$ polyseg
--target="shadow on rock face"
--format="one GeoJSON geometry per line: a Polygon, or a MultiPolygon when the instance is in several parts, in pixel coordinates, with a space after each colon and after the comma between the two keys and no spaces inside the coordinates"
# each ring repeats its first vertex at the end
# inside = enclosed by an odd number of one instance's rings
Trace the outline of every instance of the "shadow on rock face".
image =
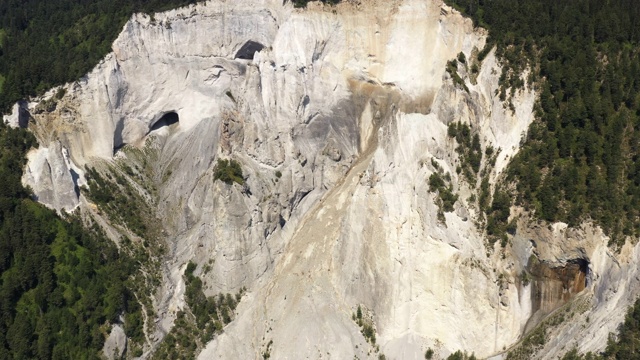
{"type": "Polygon", "coordinates": [[[234,57],[236,59],[253,60],[254,54],[261,51],[264,47],[264,45],[258,42],[253,41],[249,40],[240,48],[234,57]]]}
{"type": "Polygon", "coordinates": [[[178,114],[172,111],[165,114],[157,121],[153,124],[149,131],[150,132],[161,129],[162,128],[168,126],[170,126],[179,122],[179,118],[178,114]]]}
{"type": "Polygon", "coordinates": [[[28,110],[28,105],[26,101],[20,101],[17,103],[19,107],[18,114],[18,126],[21,128],[27,128],[28,126],[30,116],[31,116],[28,110]]]}

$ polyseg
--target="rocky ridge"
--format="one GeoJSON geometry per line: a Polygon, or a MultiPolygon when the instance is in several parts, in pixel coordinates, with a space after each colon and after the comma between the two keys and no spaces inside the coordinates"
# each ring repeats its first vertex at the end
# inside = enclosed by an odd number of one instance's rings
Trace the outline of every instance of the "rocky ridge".
{"type": "Polygon", "coordinates": [[[492,184],[499,180],[533,118],[534,91],[530,86],[516,94],[511,110],[496,97],[500,66],[492,51],[483,61],[478,74],[472,75],[465,64],[456,65],[465,87],[457,86],[445,68],[461,51],[470,62],[484,45],[486,34],[440,1],[347,2],[332,8],[311,2],[307,10],[298,10],[274,0],[209,2],[164,13],[134,15],[114,44],[112,52],[82,80],[65,86],[66,94],[57,100],[55,89],[36,101],[16,107],[5,121],[24,126],[25,111],[42,147],[31,152],[23,179],[42,203],[66,212],[78,207],[84,214],[98,218],[116,242],[124,229],[107,225],[113,220],[95,209],[80,189],[85,185],[85,165],[105,169],[116,162],[134,164],[130,180],[143,172],[143,165],[127,149],[142,149],[153,185],[136,187],[150,202],[169,249],[154,305],[159,313],[153,333],[148,335],[149,350],[170,330],[177,311],[185,306],[183,272],[187,261],[195,261],[208,294],[249,290],[238,306],[236,319],[204,349],[199,358],[260,358],[267,351],[275,358],[368,358],[383,353],[389,358],[421,358],[428,347],[443,356],[462,348],[483,357],[502,353],[565,301],[559,300],[566,289],[521,280],[532,258],[554,269],[579,260],[587,262],[586,287],[575,299],[581,306],[570,319],[549,329],[549,341],[537,348],[537,357],[552,358],[576,346],[582,351],[601,349],[637,293],[637,246],[628,243],[619,254],[609,249],[602,231],[586,223],[579,229],[567,229],[566,225],[536,223],[524,213],[506,249],[490,248],[476,223],[482,219],[473,197],[479,187],[455,171],[461,162],[455,141],[446,134],[449,123],[467,123],[479,136],[483,151],[490,146],[500,150],[492,167],[482,163],[492,184]],[[439,169],[450,176],[453,190],[459,195],[454,212],[446,212],[441,220],[435,194],[429,191],[428,178],[439,169]],[[213,169],[218,158],[232,158],[242,163],[245,185],[214,182],[213,169]],[[358,307],[365,308],[375,329],[376,343],[366,338],[353,317],[358,307]],[[177,115],[177,124],[163,123],[168,113],[177,115]]]}

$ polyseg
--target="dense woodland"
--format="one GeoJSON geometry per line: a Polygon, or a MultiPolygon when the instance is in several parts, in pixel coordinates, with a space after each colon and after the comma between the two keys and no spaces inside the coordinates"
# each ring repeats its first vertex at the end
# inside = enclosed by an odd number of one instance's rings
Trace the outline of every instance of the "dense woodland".
{"type": "Polygon", "coordinates": [[[640,235],[640,131],[640,27],[636,24],[640,16],[640,3],[633,0],[585,0],[567,1],[541,0],[516,2],[504,0],[485,1],[473,0],[450,0],[451,4],[473,18],[475,24],[490,29],[489,49],[495,46],[504,66],[502,75],[500,96],[507,107],[513,93],[523,86],[536,86],[541,96],[535,108],[537,120],[531,127],[522,149],[509,167],[508,182],[516,186],[511,192],[518,202],[533,210],[541,218],[548,221],[563,221],[575,226],[585,219],[592,219],[602,226],[615,244],[620,245],[626,236],[640,235]],[[521,79],[524,69],[530,69],[529,79],[521,79]]]}
{"type": "Polygon", "coordinates": [[[93,68],[111,49],[111,45],[127,20],[135,12],[143,12],[152,13],[194,3],[195,0],[4,0],[0,2],[0,109],[6,111],[16,100],[39,94],[54,86],[76,80],[93,68]]]}
{"type": "Polygon", "coordinates": [[[31,200],[29,190],[22,187],[20,179],[27,149],[36,145],[35,138],[24,129],[11,129],[0,123],[0,214],[0,359],[93,359],[98,357],[110,324],[121,321],[120,317],[124,315],[126,332],[133,339],[142,340],[142,317],[139,304],[134,297],[129,278],[138,268],[129,257],[119,252],[111,241],[107,239],[97,227],[87,226],[74,216],[62,219],[52,211],[31,200]]]}

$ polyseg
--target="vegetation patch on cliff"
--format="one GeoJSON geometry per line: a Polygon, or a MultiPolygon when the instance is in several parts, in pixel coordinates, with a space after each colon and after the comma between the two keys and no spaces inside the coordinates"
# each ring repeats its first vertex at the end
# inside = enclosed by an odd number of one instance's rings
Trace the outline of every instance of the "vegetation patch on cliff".
{"type": "Polygon", "coordinates": [[[216,165],[214,169],[214,180],[219,180],[225,183],[230,185],[235,182],[243,186],[244,182],[243,174],[241,166],[239,162],[233,159],[218,159],[216,165]]]}
{"type": "Polygon", "coordinates": [[[624,322],[619,327],[618,334],[610,334],[607,346],[603,352],[599,354],[594,354],[590,352],[586,354],[581,354],[574,348],[565,355],[561,360],[593,360],[618,359],[622,360],[633,359],[640,359],[640,298],[628,309],[624,322]]]}
{"type": "Polygon", "coordinates": [[[188,308],[178,312],[174,326],[168,335],[163,340],[159,348],[154,354],[153,359],[193,359],[197,353],[217,334],[221,333],[224,326],[230,323],[235,317],[234,311],[246,289],[243,289],[235,295],[221,293],[216,296],[206,297],[203,291],[203,283],[201,279],[193,274],[197,267],[194,262],[189,262],[184,274],[184,279],[186,284],[185,297],[188,308]]]}
{"type": "Polygon", "coordinates": [[[513,231],[514,223],[508,223],[512,202],[508,192],[497,186],[492,196],[489,178],[501,149],[495,149],[489,145],[483,151],[478,132],[467,124],[459,122],[451,122],[448,127],[448,137],[455,140],[458,145],[455,149],[460,159],[460,164],[456,169],[456,174],[461,174],[475,192],[469,200],[471,204],[476,204],[480,211],[479,226],[487,231],[489,244],[493,245],[499,239],[503,248],[506,244],[507,238],[506,232],[513,231]]]}
{"type": "Polygon", "coordinates": [[[448,136],[456,140],[457,144],[456,151],[459,155],[461,160],[461,165],[455,170],[458,174],[462,173],[468,182],[475,187],[477,180],[477,175],[480,170],[482,159],[482,151],[480,142],[480,138],[478,133],[473,134],[469,125],[459,122],[451,122],[448,127],[448,136]]]}
{"type": "Polygon", "coordinates": [[[142,150],[127,146],[122,149],[126,156],[117,158],[115,162],[99,164],[100,171],[92,167],[86,168],[87,187],[82,187],[82,193],[97,205],[99,212],[122,234],[119,242],[121,251],[129,255],[139,267],[139,271],[132,275],[131,282],[136,292],[136,297],[142,306],[142,316],[135,320],[146,324],[148,334],[153,332],[155,312],[152,297],[161,282],[161,263],[166,250],[162,229],[152,210],[152,204],[149,203],[155,190],[153,178],[157,177],[147,165],[146,160],[148,156],[153,156],[152,144],[148,141],[142,150]]]}
{"type": "Polygon", "coordinates": [[[438,205],[438,220],[444,223],[446,220],[444,216],[444,212],[450,212],[454,211],[454,204],[458,199],[458,195],[454,193],[453,187],[451,183],[451,175],[447,172],[446,174],[438,163],[432,158],[431,163],[435,170],[430,176],[428,180],[429,187],[429,191],[437,194],[436,204],[438,205]]]}
{"type": "Polygon", "coordinates": [[[447,62],[446,71],[451,77],[454,85],[458,86],[464,90],[468,93],[469,89],[462,78],[458,73],[458,69],[459,63],[466,68],[467,64],[466,63],[466,59],[464,53],[460,52],[457,58],[451,60],[447,62]]]}
{"type": "Polygon", "coordinates": [[[378,359],[384,359],[386,358],[384,354],[380,352],[379,345],[376,344],[376,329],[375,324],[373,318],[373,314],[369,311],[365,309],[360,305],[358,305],[356,312],[352,314],[352,319],[358,326],[362,334],[366,340],[371,346],[373,351],[378,354],[378,359]]]}

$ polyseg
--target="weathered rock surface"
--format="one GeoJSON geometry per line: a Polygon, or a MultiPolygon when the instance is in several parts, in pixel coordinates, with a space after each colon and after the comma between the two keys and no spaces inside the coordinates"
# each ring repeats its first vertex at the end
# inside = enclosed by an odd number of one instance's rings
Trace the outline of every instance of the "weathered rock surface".
{"type": "Polygon", "coordinates": [[[599,228],[587,223],[576,229],[568,228],[566,224],[558,223],[553,225],[532,223],[523,220],[519,225],[519,234],[513,239],[514,247],[526,247],[541,260],[552,266],[565,266],[577,260],[588,260],[588,269],[586,275],[586,288],[578,297],[577,305],[572,307],[564,322],[552,329],[548,336],[549,340],[537,354],[538,358],[553,358],[576,347],[581,353],[601,351],[605,346],[610,333],[616,333],[619,324],[623,322],[627,310],[635,301],[638,295],[639,283],[638,245],[626,244],[618,253],[607,246],[608,239],[599,228]]]}
{"type": "Polygon", "coordinates": [[[581,294],[592,298],[588,326],[561,325],[556,331],[559,337],[542,350],[544,358],[561,354],[572,340],[583,350],[601,349],[637,292],[637,247],[626,246],[620,256],[609,251],[600,230],[588,226],[570,231],[557,224],[549,231],[522,221],[506,252],[486,250],[486,239],[475,224],[479,212],[470,197],[478,184],[468,184],[455,170],[460,165],[455,142],[446,135],[449,122],[466,122],[479,132],[483,149],[490,145],[501,150],[489,175],[492,184],[501,175],[533,119],[534,90],[527,88],[515,94],[512,111],[495,96],[501,67],[491,52],[472,83],[463,64],[458,66],[468,91],[454,85],[444,68],[461,50],[468,58],[485,44],[485,34],[440,1],[411,0],[346,2],[333,8],[311,3],[307,10],[297,10],[279,0],[215,1],[163,13],[133,16],[113,46],[113,52],[82,80],[66,86],[66,95],[47,111],[36,111],[37,103],[28,105],[34,119],[30,125],[43,147],[30,154],[24,180],[42,202],[58,210],[89,206],[75,191],[83,182],[82,167],[127,156],[123,144],[153,150],[147,162],[157,176],[156,213],[171,248],[156,305],[160,313],[154,338],[159,339],[171,328],[176,311],[184,307],[183,266],[190,260],[211,266],[211,271],[195,270],[205,281],[207,294],[249,289],[238,308],[236,319],[200,353],[200,358],[259,358],[268,347],[273,358],[376,358],[378,349],[367,342],[352,316],[359,304],[372,314],[379,351],[389,358],[421,358],[429,346],[444,356],[460,348],[487,357],[517,342],[539,308],[548,312],[565,298],[536,303],[536,294],[518,279],[532,254],[553,268],[577,259],[589,261],[588,286],[581,294]],[[446,225],[438,219],[438,207],[426,181],[435,170],[432,161],[451,176],[453,189],[459,196],[454,212],[445,213],[446,225]],[[233,158],[241,163],[246,180],[243,186],[213,180],[213,168],[218,158],[233,158]]]}
{"type": "Polygon", "coordinates": [[[108,360],[122,359],[124,354],[126,350],[127,342],[127,338],[124,330],[122,326],[117,324],[112,327],[111,331],[104,344],[103,352],[108,360]]]}
{"type": "Polygon", "coordinates": [[[53,141],[46,147],[42,147],[32,150],[28,154],[28,164],[23,175],[23,182],[31,186],[36,196],[36,200],[46,205],[56,209],[69,211],[74,210],[79,203],[79,186],[83,183],[78,183],[82,172],[70,161],[68,151],[63,147],[59,141],[53,141]]]}
{"type": "Polygon", "coordinates": [[[28,124],[29,114],[27,109],[27,105],[24,101],[20,101],[13,106],[12,111],[9,115],[3,115],[3,119],[4,123],[12,127],[19,127],[26,128],[28,124]]]}

